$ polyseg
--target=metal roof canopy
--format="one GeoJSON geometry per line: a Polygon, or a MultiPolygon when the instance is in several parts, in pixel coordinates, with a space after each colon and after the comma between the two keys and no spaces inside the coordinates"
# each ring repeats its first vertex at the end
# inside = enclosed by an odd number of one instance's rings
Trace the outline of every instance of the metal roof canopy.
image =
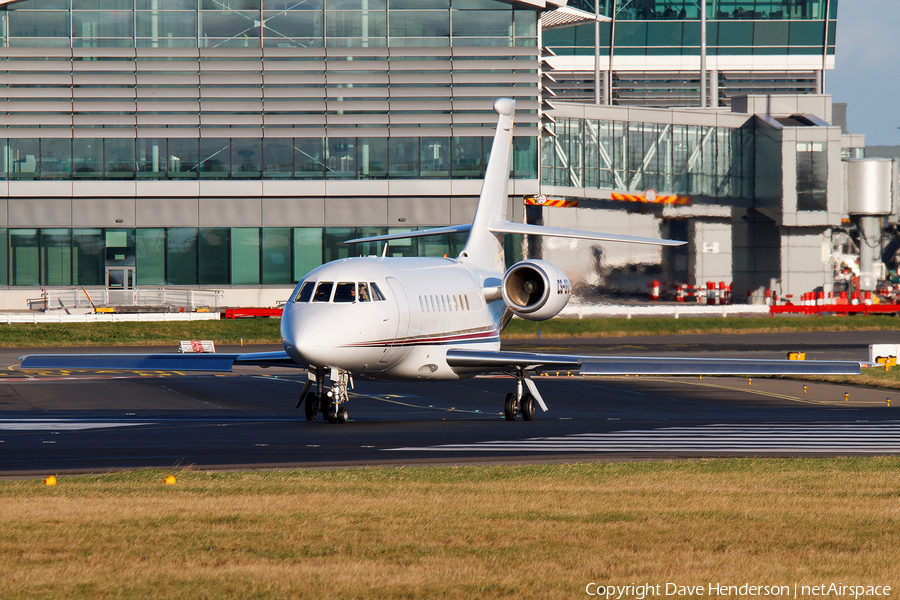
{"type": "Polygon", "coordinates": [[[568,0],[499,0],[502,2],[516,6],[518,8],[528,8],[540,11],[547,11],[557,9],[566,5],[568,0]]]}
{"type": "Polygon", "coordinates": [[[598,16],[593,13],[566,6],[563,6],[558,9],[542,13],[540,18],[542,29],[548,30],[576,25],[595,21],[602,22],[609,22],[612,18],[601,15],[598,16]]]}

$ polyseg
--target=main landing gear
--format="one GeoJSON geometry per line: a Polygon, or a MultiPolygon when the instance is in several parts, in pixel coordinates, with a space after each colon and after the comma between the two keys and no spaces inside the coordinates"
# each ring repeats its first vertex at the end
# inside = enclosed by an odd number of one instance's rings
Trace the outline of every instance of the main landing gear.
{"type": "Polygon", "coordinates": [[[331,369],[330,376],[332,383],[332,388],[324,393],[324,380],[328,371],[318,369],[309,373],[309,380],[302,390],[296,406],[304,405],[306,419],[313,422],[320,411],[325,420],[331,423],[346,424],[349,420],[349,414],[346,408],[340,405],[349,400],[348,390],[353,386],[349,372],[336,369],[331,369]],[[316,384],[317,392],[309,392],[312,383],[316,384]]]}
{"type": "Polygon", "coordinates": [[[535,399],[533,395],[524,391],[526,376],[523,370],[519,369],[516,374],[517,384],[515,393],[510,393],[506,394],[504,416],[507,421],[512,421],[516,420],[516,415],[521,414],[524,421],[533,421],[535,413],[535,399]]]}

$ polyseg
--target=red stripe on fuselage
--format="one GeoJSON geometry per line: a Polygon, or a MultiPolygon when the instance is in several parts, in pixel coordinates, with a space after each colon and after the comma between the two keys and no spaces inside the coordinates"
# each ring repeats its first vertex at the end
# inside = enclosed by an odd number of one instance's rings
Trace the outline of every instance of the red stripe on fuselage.
{"type": "Polygon", "coordinates": [[[443,334],[436,336],[420,336],[388,340],[379,340],[345,345],[344,347],[382,347],[438,344],[444,344],[458,342],[481,341],[492,339],[499,339],[499,333],[493,329],[487,331],[457,334],[443,334]]]}

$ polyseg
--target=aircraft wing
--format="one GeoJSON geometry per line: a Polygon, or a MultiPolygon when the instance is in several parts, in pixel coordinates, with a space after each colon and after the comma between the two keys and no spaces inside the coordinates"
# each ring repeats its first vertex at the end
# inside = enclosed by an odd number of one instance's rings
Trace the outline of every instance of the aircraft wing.
{"type": "Polygon", "coordinates": [[[804,361],[757,359],[594,356],[560,355],[481,351],[458,349],[450,349],[447,353],[447,364],[455,370],[470,372],[483,370],[485,372],[510,370],[519,368],[529,371],[576,370],[582,375],[819,375],[825,374],[846,375],[860,375],[859,363],[846,361],[804,361]]]}
{"type": "MultiPolygon", "coordinates": [[[[666,246],[681,246],[687,242],[681,241],[615,234],[593,232],[510,222],[505,220],[492,223],[488,228],[491,232],[500,233],[513,233],[554,237],[588,239],[600,241],[625,242],[666,246]]],[[[471,230],[472,223],[452,226],[361,238],[346,240],[343,244],[351,244],[447,234],[465,232],[471,230]]]]}
{"type": "Polygon", "coordinates": [[[21,363],[20,368],[28,370],[45,369],[122,370],[181,371],[204,371],[231,372],[234,365],[275,366],[303,367],[297,363],[284,351],[239,354],[217,353],[188,353],[130,354],[126,353],[114,354],[34,354],[20,357],[21,363]]]}
{"type": "Polygon", "coordinates": [[[355,244],[379,241],[402,239],[451,234],[471,231],[472,224],[460,224],[451,226],[399,233],[374,236],[353,239],[344,241],[343,244],[355,244]]]}
{"type": "Polygon", "coordinates": [[[667,246],[681,246],[688,242],[681,241],[606,233],[593,232],[528,224],[515,223],[508,221],[498,221],[489,226],[490,231],[496,232],[569,238],[586,239],[601,241],[623,242],[667,246]]]}

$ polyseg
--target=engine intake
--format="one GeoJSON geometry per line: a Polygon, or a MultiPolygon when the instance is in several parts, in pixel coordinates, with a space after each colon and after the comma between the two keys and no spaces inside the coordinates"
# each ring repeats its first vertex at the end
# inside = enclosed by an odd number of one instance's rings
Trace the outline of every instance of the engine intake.
{"type": "Polygon", "coordinates": [[[501,289],[504,301],[512,312],[523,319],[537,321],[547,320],[555,316],[566,306],[571,294],[571,285],[565,274],[552,264],[541,260],[526,260],[515,264],[508,269],[503,278],[501,289]]]}

